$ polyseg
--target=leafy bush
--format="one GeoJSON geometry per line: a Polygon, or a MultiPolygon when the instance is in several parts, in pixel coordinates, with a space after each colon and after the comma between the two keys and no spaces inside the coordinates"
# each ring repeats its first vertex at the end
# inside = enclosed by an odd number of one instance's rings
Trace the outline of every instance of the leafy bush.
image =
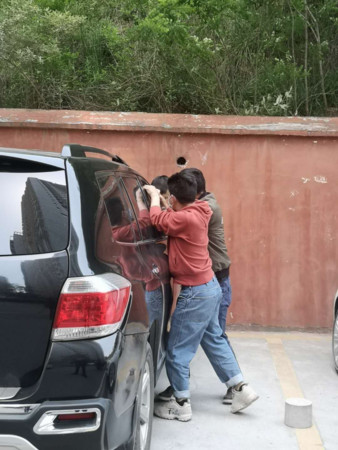
{"type": "Polygon", "coordinates": [[[337,18],[338,7],[335,0],[195,0],[3,0],[0,4],[0,78],[3,88],[0,94],[0,107],[7,107],[137,111],[208,114],[326,115],[337,105],[338,81],[336,74],[338,57],[337,18]]]}

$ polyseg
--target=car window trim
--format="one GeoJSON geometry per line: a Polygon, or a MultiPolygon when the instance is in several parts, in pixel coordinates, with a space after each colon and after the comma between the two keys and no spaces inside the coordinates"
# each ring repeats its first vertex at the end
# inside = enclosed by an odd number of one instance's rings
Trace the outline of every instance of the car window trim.
{"type": "Polygon", "coordinates": [[[3,157],[10,158],[16,160],[34,162],[43,166],[53,167],[56,169],[65,169],[65,160],[60,157],[59,158],[57,152],[55,157],[51,156],[47,156],[42,153],[40,155],[36,155],[28,153],[18,152],[17,153],[9,151],[5,149],[0,148],[0,158],[3,157]]]}

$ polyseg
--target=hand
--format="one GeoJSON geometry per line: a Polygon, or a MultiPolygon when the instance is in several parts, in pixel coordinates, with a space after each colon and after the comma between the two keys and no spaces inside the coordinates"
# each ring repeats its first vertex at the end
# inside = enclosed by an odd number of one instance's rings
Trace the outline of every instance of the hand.
{"type": "Polygon", "coordinates": [[[154,186],[150,185],[146,185],[142,187],[148,194],[150,196],[150,200],[151,206],[160,206],[160,191],[154,186]]]}
{"type": "Polygon", "coordinates": [[[160,204],[164,209],[168,209],[169,205],[167,201],[164,196],[160,195],[160,204]]]}
{"type": "Polygon", "coordinates": [[[160,194],[160,190],[155,187],[156,186],[150,185],[144,185],[143,188],[150,196],[152,198],[159,198],[160,194]]]}
{"type": "Polygon", "coordinates": [[[139,210],[140,211],[144,209],[147,209],[146,204],[145,205],[144,200],[142,192],[140,188],[136,190],[135,195],[136,200],[139,210]]]}

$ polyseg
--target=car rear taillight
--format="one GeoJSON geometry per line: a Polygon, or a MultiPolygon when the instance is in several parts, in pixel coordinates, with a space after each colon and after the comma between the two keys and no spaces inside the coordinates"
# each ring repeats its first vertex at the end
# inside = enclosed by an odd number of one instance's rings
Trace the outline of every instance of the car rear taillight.
{"type": "Polygon", "coordinates": [[[81,413],[65,414],[61,414],[57,415],[54,421],[55,422],[63,422],[78,421],[91,420],[96,419],[96,413],[92,412],[88,413],[81,413]]]}
{"type": "Polygon", "coordinates": [[[102,337],[113,333],[120,327],[126,312],[129,301],[131,289],[131,283],[121,276],[116,274],[109,273],[103,275],[83,277],[67,279],[61,291],[54,321],[52,335],[52,340],[73,340],[102,337]]]}

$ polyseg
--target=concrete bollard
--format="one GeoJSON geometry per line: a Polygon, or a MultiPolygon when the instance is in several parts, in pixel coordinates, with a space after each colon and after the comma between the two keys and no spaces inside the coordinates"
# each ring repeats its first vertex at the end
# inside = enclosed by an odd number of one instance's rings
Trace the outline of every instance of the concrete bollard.
{"type": "Polygon", "coordinates": [[[297,428],[308,428],[312,426],[312,402],[304,398],[288,398],[285,402],[285,424],[290,427],[297,428]]]}

